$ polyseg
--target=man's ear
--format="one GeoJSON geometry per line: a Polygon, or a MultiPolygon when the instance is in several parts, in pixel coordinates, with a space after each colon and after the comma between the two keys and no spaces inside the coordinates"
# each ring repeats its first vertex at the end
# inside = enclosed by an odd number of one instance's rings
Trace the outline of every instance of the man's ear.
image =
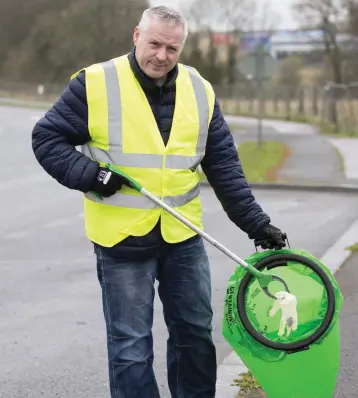
{"type": "Polygon", "coordinates": [[[140,34],[139,27],[140,26],[136,26],[134,30],[133,37],[133,41],[135,46],[137,42],[140,34]]]}

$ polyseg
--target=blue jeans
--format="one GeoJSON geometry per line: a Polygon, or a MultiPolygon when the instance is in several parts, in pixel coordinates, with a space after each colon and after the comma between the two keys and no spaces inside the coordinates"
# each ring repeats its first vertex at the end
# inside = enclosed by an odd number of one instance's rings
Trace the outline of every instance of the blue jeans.
{"type": "Polygon", "coordinates": [[[153,340],[152,335],[154,288],[155,279],[159,282],[158,293],[163,304],[164,318],[168,329],[167,356],[168,383],[172,398],[215,398],[216,370],[216,351],[211,337],[212,325],[211,290],[210,273],[207,255],[201,237],[195,237],[187,241],[177,244],[164,244],[163,248],[158,256],[142,261],[120,260],[109,255],[103,248],[96,246],[98,278],[102,289],[103,310],[106,323],[110,389],[112,398],[159,398],[159,393],[153,369],[153,340]]]}

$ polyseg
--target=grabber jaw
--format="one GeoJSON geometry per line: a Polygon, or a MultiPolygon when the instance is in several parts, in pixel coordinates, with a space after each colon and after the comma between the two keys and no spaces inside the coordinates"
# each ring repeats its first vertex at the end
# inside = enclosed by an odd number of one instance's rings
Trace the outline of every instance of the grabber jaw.
{"type": "Polygon", "coordinates": [[[285,291],[288,293],[290,293],[287,285],[285,281],[282,279],[276,276],[272,275],[265,275],[261,277],[258,280],[259,283],[265,293],[265,294],[274,299],[277,299],[277,297],[275,296],[269,291],[268,286],[270,282],[277,281],[281,283],[284,287],[285,291]]]}
{"type": "Polygon", "coordinates": [[[260,271],[253,266],[248,264],[246,264],[246,268],[248,272],[250,272],[253,276],[255,278],[259,281],[258,282],[265,293],[265,294],[274,299],[276,299],[276,298],[273,294],[272,295],[268,289],[269,284],[274,281],[276,281],[281,282],[284,286],[286,291],[289,292],[287,285],[282,279],[278,277],[273,275],[265,274],[260,271]]]}

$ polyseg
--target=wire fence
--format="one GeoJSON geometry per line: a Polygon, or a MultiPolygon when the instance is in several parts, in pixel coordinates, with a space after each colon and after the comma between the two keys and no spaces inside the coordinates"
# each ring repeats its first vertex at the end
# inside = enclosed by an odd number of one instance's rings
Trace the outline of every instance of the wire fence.
{"type": "MultiPolygon", "coordinates": [[[[280,119],[324,124],[336,132],[342,131],[354,134],[358,133],[358,81],[347,84],[328,84],[324,86],[286,86],[267,83],[263,91],[261,110],[264,118],[276,118],[280,119]]],[[[260,102],[254,82],[244,82],[235,84],[214,86],[215,91],[224,113],[245,116],[257,116],[260,109],[260,102]]],[[[59,97],[66,85],[49,84],[45,85],[19,82],[11,82],[4,80],[0,80],[0,99],[12,99],[53,102],[59,97]]]]}
{"type": "MultiPolygon", "coordinates": [[[[264,117],[268,118],[317,123],[324,125],[336,132],[358,133],[358,82],[353,82],[348,84],[328,84],[324,86],[296,86],[266,85],[263,91],[261,111],[264,117]]],[[[224,112],[228,114],[234,114],[246,116],[253,116],[258,115],[260,108],[259,96],[254,84],[250,84],[242,83],[229,86],[216,86],[215,90],[224,112]]]]}
{"type": "Polygon", "coordinates": [[[4,80],[0,80],[0,98],[7,99],[14,99],[34,101],[54,101],[58,98],[65,87],[60,85],[54,84],[38,84],[22,82],[16,82],[4,80]]]}

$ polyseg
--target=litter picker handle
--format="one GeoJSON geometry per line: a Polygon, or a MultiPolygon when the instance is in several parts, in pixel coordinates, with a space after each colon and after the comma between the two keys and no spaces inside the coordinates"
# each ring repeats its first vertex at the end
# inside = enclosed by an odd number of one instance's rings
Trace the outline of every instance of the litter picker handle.
{"type": "MultiPolygon", "coordinates": [[[[126,179],[128,182],[128,186],[129,186],[139,192],[143,189],[141,185],[136,181],[121,170],[117,167],[116,167],[109,163],[106,163],[106,169],[107,167],[110,171],[119,175],[126,179]]],[[[102,196],[96,192],[91,192],[92,194],[98,198],[98,199],[103,200],[102,196]]]]}
{"type": "MultiPolygon", "coordinates": [[[[142,187],[141,193],[147,197],[180,221],[185,225],[199,234],[203,238],[228,256],[236,262],[247,268],[251,266],[247,263],[213,238],[209,235],[197,227],[179,213],[169,206],[164,202],[143,188],[142,187]]],[[[256,269],[253,267],[254,271],[256,269]]],[[[261,273],[258,274],[261,275],[261,273]]]]}
{"type": "Polygon", "coordinates": [[[109,170],[121,176],[127,180],[128,180],[130,187],[131,187],[140,193],[143,188],[139,183],[118,168],[108,163],[107,162],[106,166],[109,170]]]}

